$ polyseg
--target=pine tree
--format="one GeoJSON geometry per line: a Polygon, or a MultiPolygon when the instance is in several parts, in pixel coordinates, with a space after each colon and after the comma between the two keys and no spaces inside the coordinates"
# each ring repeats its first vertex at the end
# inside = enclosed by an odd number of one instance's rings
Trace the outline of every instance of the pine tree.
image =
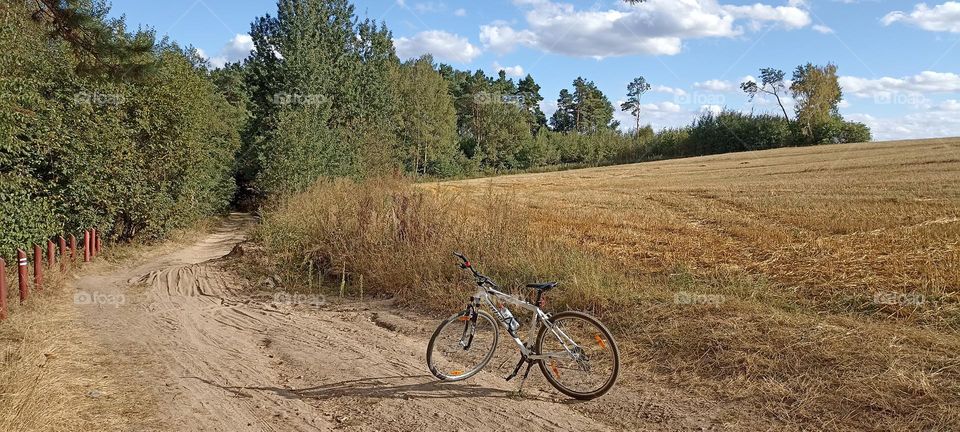
{"type": "Polygon", "coordinates": [[[563,132],[568,132],[576,130],[576,108],[573,95],[566,89],[562,89],[557,100],[557,110],[552,116],[550,122],[554,131],[563,132]]]}
{"type": "Polygon", "coordinates": [[[650,90],[651,86],[645,79],[645,78],[641,76],[634,79],[627,87],[628,91],[627,96],[627,100],[621,104],[621,109],[624,111],[628,111],[634,116],[635,122],[635,132],[639,137],[640,129],[641,98],[644,93],[650,90]]]}
{"type": "Polygon", "coordinates": [[[45,23],[49,28],[49,36],[65,41],[72,49],[76,59],[76,72],[81,75],[108,78],[116,80],[129,79],[142,79],[157,69],[154,54],[154,34],[150,31],[139,31],[133,34],[128,33],[122,19],[108,19],[109,8],[104,3],[90,0],[36,0],[36,9],[32,15],[34,21],[45,23]]]}
{"type": "Polygon", "coordinates": [[[540,103],[543,99],[540,93],[541,88],[535,81],[532,75],[528,74],[525,78],[519,81],[518,86],[518,95],[523,98],[523,105],[528,114],[531,131],[534,136],[538,135],[539,130],[547,124],[547,119],[540,107],[540,103]]]}

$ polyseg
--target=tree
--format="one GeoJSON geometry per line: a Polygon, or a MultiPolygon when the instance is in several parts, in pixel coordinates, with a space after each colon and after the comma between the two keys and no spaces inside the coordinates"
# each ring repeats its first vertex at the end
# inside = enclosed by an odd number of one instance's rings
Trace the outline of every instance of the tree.
{"type": "Polygon", "coordinates": [[[635,131],[639,136],[640,130],[641,98],[643,94],[651,89],[651,85],[646,81],[644,77],[641,76],[634,79],[627,87],[628,91],[627,96],[627,101],[621,104],[621,111],[628,111],[635,117],[635,131]]]}
{"type": "Polygon", "coordinates": [[[523,98],[523,105],[528,114],[528,121],[530,125],[532,134],[536,136],[540,129],[547,125],[547,119],[540,107],[540,103],[543,99],[540,93],[541,88],[529,73],[526,77],[519,81],[518,86],[518,95],[523,98]]]}
{"type": "Polygon", "coordinates": [[[453,99],[448,90],[447,82],[434,68],[432,56],[426,55],[421,58],[404,63],[400,69],[397,87],[401,110],[399,126],[398,153],[407,171],[419,175],[423,174],[440,176],[453,174],[457,152],[457,133],[456,112],[453,99]]]}
{"type": "Polygon", "coordinates": [[[48,35],[64,40],[73,51],[76,60],[75,69],[78,74],[107,77],[114,79],[141,79],[155,70],[154,35],[151,31],[139,31],[134,34],[128,34],[122,19],[108,19],[109,7],[102,2],[87,0],[33,0],[36,9],[32,15],[33,20],[48,25],[48,35]]]}
{"type": "MultiPolygon", "coordinates": [[[[248,130],[246,148],[241,155],[251,155],[241,162],[245,180],[255,179],[265,168],[262,164],[271,161],[269,152],[285,153],[278,147],[284,144],[299,145],[300,138],[277,136],[278,130],[296,134],[306,126],[328,128],[330,133],[314,131],[324,139],[317,143],[335,146],[321,151],[299,152],[290,149],[290,153],[317,160],[303,162],[303,166],[325,168],[310,171],[314,176],[331,175],[361,175],[390,169],[396,163],[395,152],[398,111],[395,81],[399,64],[389,31],[383,24],[368,20],[358,22],[349,0],[278,0],[277,15],[257,18],[250,28],[255,49],[247,61],[247,82],[253,119],[248,130]],[[281,128],[283,120],[292,124],[281,128]],[[318,118],[306,119],[301,116],[314,116],[318,118]],[[335,161],[327,157],[336,154],[335,161]]],[[[288,172],[290,180],[299,179],[300,173],[288,172]]],[[[271,175],[273,179],[282,174],[274,170],[271,175]]],[[[297,180],[294,184],[301,186],[308,183],[297,180]]]]}
{"type": "Polygon", "coordinates": [[[574,91],[570,92],[566,89],[561,90],[557,103],[558,108],[550,120],[555,131],[564,132],[576,131],[582,133],[593,133],[603,129],[617,128],[618,123],[613,123],[613,107],[609,100],[597,87],[592,81],[588,81],[579,76],[573,83],[574,91]]]}
{"type": "Polygon", "coordinates": [[[761,82],[759,84],[752,80],[741,83],[741,89],[748,94],[751,103],[758,94],[767,94],[773,96],[776,100],[781,109],[785,119],[789,122],[790,120],[782,101],[781,97],[786,94],[787,89],[784,80],[785,74],[782,70],[771,68],[761,68],[760,73],[761,82]]]}
{"type": "Polygon", "coordinates": [[[589,133],[596,132],[605,128],[611,128],[613,119],[613,106],[609,100],[592,81],[588,81],[579,76],[573,83],[574,87],[573,100],[574,102],[576,131],[583,133],[589,133]]]}
{"type": "Polygon", "coordinates": [[[840,118],[838,105],[842,99],[842,91],[838,82],[837,67],[829,63],[825,66],[818,66],[808,63],[796,68],[793,74],[793,82],[790,88],[796,103],[795,109],[798,123],[802,126],[804,134],[809,137],[813,135],[813,131],[820,125],[828,122],[833,118],[840,118]]]}
{"type": "Polygon", "coordinates": [[[566,89],[562,89],[557,100],[557,109],[551,118],[550,123],[554,131],[563,132],[569,132],[575,130],[576,126],[576,110],[573,95],[566,89]]]}

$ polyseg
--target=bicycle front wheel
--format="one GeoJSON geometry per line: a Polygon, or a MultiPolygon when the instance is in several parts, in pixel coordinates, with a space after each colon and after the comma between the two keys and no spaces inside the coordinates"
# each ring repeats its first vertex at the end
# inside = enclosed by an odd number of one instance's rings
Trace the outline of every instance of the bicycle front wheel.
{"type": "Polygon", "coordinates": [[[484,311],[478,311],[475,319],[471,318],[468,311],[465,310],[452,316],[441,323],[431,338],[427,348],[427,361],[429,369],[433,375],[442,380],[449,381],[457,381],[464,380],[478,373],[491,359],[495,351],[499,336],[497,323],[491,315],[484,311]]]}
{"type": "Polygon", "coordinates": [[[618,376],[620,363],[618,347],[612,336],[605,326],[592,316],[581,312],[567,311],[552,316],[549,320],[553,325],[541,327],[536,344],[537,352],[546,357],[539,361],[539,366],[544,376],[556,389],[570,397],[585,400],[596,398],[608,392],[614,385],[618,376]]]}

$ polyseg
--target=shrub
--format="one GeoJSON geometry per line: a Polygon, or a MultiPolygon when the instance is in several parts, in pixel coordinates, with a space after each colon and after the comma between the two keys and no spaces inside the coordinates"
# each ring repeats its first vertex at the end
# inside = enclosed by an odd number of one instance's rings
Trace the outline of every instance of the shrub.
{"type": "MultiPolygon", "coordinates": [[[[50,37],[44,23],[30,19],[32,10],[24,2],[0,9],[0,17],[13,31],[0,32],[0,101],[0,220],[4,224],[0,237],[0,253],[9,253],[12,248],[41,242],[63,231],[76,232],[97,225],[105,234],[126,240],[135,236],[158,237],[209,214],[226,209],[234,192],[233,162],[243,116],[217,91],[202,60],[174,45],[161,44],[148,54],[153,66],[145,76],[90,76],[78,72],[78,61],[66,43],[50,37]]],[[[123,40],[135,37],[122,31],[122,24],[115,24],[114,38],[123,40]]]]}

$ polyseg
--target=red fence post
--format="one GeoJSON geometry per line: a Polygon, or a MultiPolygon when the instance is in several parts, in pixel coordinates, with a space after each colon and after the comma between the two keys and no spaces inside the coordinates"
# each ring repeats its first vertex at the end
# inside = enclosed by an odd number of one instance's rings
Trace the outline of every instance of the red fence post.
{"type": "Polygon", "coordinates": [[[51,271],[56,263],[56,250],[54,242],[48,239],[47,246],[47,267],[51,271]]]}
{"type": "Polygon", "coordinates": [[[60,262],[60,267],[62,272],[66,271],[67,261],[66,239],[61,235],[58,239],[59,244],[60,262]]]}
{"type": "Polygon", "coordinates": [[[8,317],[7,308],[7,293],[6,276],[5,261],[0,257],[0,321],[4,320],[8,317]]]}
{"type": "Polygon", "coordinates": [[[94,228],[90,230],[91,248],[91,257],[95,257],[97,255],[96,242],[97,234],[97,230],[94,228]]]}
{"type": "Polygon", "coordinates": [[[33,264],[34,270],[34,291],[42,291],[43,281],[43,275],[42,271],[43,265],[42,250],[39,245],[34,245],[34,260],[33,264]]]}
{"type": "Polygon", "coordinates": [[[18,277],[19,285],[20,303],[22,304],[26,301],[28,296],[27,275],[27,261],[26,254],[23,250],[17,249],[18,269],[18,277]]]}
{"type": "Polygon", "coordinates": [[[72,234],[69,235],[70,239],[70,255],[71,267],[75,264],[77,256],[76,257],[77,243],[76,237],[72,234]]]}
{"type": "Polygon", "coordinates": [[[86,263],[90,262],[91,256],[91,251],[90,230],[85,230],[84,233],[84,262],[86,263]]]}

